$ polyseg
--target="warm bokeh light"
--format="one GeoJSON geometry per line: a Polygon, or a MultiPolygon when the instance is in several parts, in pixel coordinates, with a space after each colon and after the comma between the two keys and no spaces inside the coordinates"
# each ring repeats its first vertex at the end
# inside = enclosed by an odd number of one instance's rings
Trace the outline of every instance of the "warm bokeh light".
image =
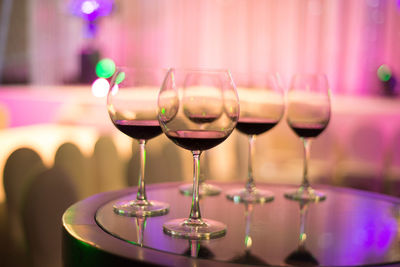
{"type": "Polygon", "coordinates": [[[92,92],[94,96],[99,97],[105,97],[107,94],[110,87],[110,85],[108,81],[106,79],[102,78],[99,78],[95,80],[92,85],[92,92]]]}
{"type": "Polygon", "coordinates": [[[115,72],[116,68],[115,64],[113,60],[108,58],[104,58],[99,61],[96,66],[96,75],[101,78],[108,78],[112,76],[115,72]]]}

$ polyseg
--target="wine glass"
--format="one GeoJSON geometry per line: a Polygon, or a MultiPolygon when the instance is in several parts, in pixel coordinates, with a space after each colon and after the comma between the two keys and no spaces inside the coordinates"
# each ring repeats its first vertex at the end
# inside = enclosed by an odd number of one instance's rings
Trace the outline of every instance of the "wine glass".
{"type": "Polygon", "coordinates": [[[145,171],[146,151],[145,146],[147,141],[161,134],[162,131],[157,118],[157,102],[159,89],[162,83],[166,70],[119,68],[115,73],[111,79],[110,88],[107,98],[107,106],[110,117],[115,127],[123,133],[135,139],[139,142],[140,152],[140,166],[138,184],[138,189],[136,199],[117,203],[113,206],[114,212],[121,215],[130,216],[155,216],[164,214],[168,212],[169,204],[157,201],[148,201],[145,188],[145,171]]]}
{"type": "Polygon", "coordinates": [[[308,164],[310,153],[311,140],[321,134],[328,125],[330,118],[330,95],[328,81],[325,74],[297,74],[293,76],[287,97],[288,104],[287,117],[287,121],[292,130],[299,136],[303,143],[304,149],[304,160],[303,179],[300,187],[295,191],[285,193],[285,197],[294,200],[305,200],[317,202],[323,200],[327,197],[321,192],[314,190],[311,186],[308,179],[308,164]]]}
{"type": "Polygon", "coordinates": [[[200,155],[202,151],[212,148],[225,140],[235,128],[239,115],[239,103],[235,85],[228,70],[184,69],[172,69],[168,71],[160,91],[158,101],[160,126],[167,137],[179,146],[192,152],[194,169],[192,202],[189,218],[175,219],[164,223],[163,228],[165,233],[176,237],[192,239],[208,239],[223,236],[226,231],[226,225],[220,222],[202,218],[199,205],[199,177],[200,155]]]}
{"type": "Polygon", "coordinates": [[[268,131],[278,124],[284,113],[284,95],[278,79],[277,75],[270,73],[252,73],[245,75],[238,75],[234,77],[236,82],[240,103],[240,117],[236,127],[238,131],[248,136],[248,170],[246,183],[244,189],[235,189],[227,192],[227,198],[236,202],[262,203],[272,201],[274,197],[273,193],[269,191],[257,189],[255,184],[253,172],[253,165],[254,145],[256,136],[264,133],[268,131]]]}

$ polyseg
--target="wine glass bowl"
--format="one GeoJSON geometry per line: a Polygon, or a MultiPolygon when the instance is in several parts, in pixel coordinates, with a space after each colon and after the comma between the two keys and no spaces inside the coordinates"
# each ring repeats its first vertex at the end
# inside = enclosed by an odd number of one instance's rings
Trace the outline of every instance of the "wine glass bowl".
{"type": "Polygon", "coordinates": [[[249,148],[248,157],[248,165],[247,180],[244,189],[235,189],[227,192],[227,198],[233,201],[238,202],[254,203],[258,202],[262,203],[272,201],[274,197],[271,191],[256,189],[253,172],[254,143],[256,136],[264,133],[268,131],[278,124],[284,113],[284,94],[277,75],[270,73],[249,73],[247,74],[237,74],[234,79],[239,76],[237,88],[240,101],[240,117],[236,127],[237,130],[248,137],[249,148]]]}
{"type": "MultiPolygon", "coordinates": [[[[218,75],[211,75],[211,72],[201,74],[198,72],[189,73],[189,71],[185,77],[174,77],[181,80],[179,82],[184,90],[182,90],[181,102],[184,114],[191,122],[196,123],[200,130],[206,130],[213,127],[211,123],[219,119],[225,111],[225,105],[223,101],[225,92],[219,89],[224,86],[222,81],[218,75]]],[[[202,170],[205,167],[200,167],[199,194],[201,196],[212,196],[217,195],[222,191],[219,187],[205,182],[205,178],[202,170]]],[[[189,196],[193,195],[193,184],[184,184],[179,187],[179,191],[183,194],[189,196]]],[[[223,136],[223,134],[215,132],[214,135],[218,136],[219,135],[223,136]]],[[[207,156],[207,154],[203,153],[203,157],[207,156]]],[[[205,150],[209,148],[205,148],[200,150],[205,150]]],[[[217,142],[218,138],[214,138],[217,142]]]]}
{"type": "Polygon", "coordinates": [[[293,76],[287,97],[287,122],[290,127],[302,140],[304,148],[304,158],[303,179],[300,187],[293,192],[286,193],[285,196],[290,199],[302,201],[312,201],[316,202],[324,200],[327,197],[322,193],[315,190],[310,186],[308,175],[308,166],[310,151],[311,140],[321,134],[329,124],[331,111],[329,85],[325,74],[297,74],[293,76]]]}
{"type": "Polygon", "coordinates": [[[199,206],[199,195],[200,154],[205,150],[215,147],[226,139],[235,128],[239,115],[239,103],[236,89],[229,71],[225,70],[181,69],[169,69],[160,91],[158,101],[158,109],[160,126],[167,137],[179,146],[192,152],[193,156],[194,174],[192,188],[192,203],[189,218],[177,219],[166,222],[163,226],[164,232],[172,236],[191,239],[207,239],[219,237],[225,234],[226,230],[225,224],[215,221],[202,218],[199,206]]]}
{"type": "Polygon", "coordinates": [[[157,103],[159,90],[166,70],[158,69],[144,69],[118,68],[111,79],[109,92],[107,98],[107,107],[110,118],[115,127],[123,133],[138,141],[140,149],[140,169],[138,183],[138,189],[136,199],[115,204],[113,208],[115,213],[127,216],[155,216],[164,214],[168,212],[169,204],[156,201],[149,201],[146,195],[144,175],[146,154],[145,145],[147,141],[161,134],[162,130],[158,122],[157,103]]]}

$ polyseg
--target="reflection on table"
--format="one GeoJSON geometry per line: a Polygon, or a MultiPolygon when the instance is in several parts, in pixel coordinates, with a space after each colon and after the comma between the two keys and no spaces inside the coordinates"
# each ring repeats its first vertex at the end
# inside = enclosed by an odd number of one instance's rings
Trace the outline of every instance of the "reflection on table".
{"type": "Polygon", "coordinates": [[[118,198],[108,199],[104,198],[105,204],[98,207],[96,221],[104,230],[113,236],[139,246],[178,255],[184,255],[196,258],[211,259],[215,261],[247,264],[278,265],[305,263],[309,265],[334,266],[345,266],[369,264],[377,265],[385,263],[400,263],[400,239],[398,227],[400,199],[354,190],[325,187],[320,187],[327,195],[327,201],[305,205],[284,198],[283,193],[290,188],[288,186],[260,184],[260,188],[272,190],[277,198],[271,203],[247,205],[227,200],[224,192],[241,184],[240,183],[218,184],[224,191],[218,196],[206,197],[201,200],[201,209],[207,217],[224,222],[229,227],[226,236],[217,239],[198,241],[174,238],[163,233],[162,224],[172,218],[186,215],[191,199],[179,193],[178,182],[149,187],[148,194],[155,199],[169,202],[172,208],[167,215],[156,217],[146,218],[144,227],[136,223],[137,219],[117,215],[112,212],[113,203],[130,197],[125,193],[118,198]]]}

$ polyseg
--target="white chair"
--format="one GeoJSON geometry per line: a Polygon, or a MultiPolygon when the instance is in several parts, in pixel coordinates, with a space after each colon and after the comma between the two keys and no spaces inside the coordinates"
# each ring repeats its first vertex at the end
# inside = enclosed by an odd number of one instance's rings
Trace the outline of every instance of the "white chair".
{"type": "Polygon", "coordinates": [[[9,126],[10,116],[8,109],[6,106],[0,103],[0,129],[3,129],[8,127],[9,126]]]}
{"type": "Polygon", "coordinates": [[[384,180],[384,193],[391,194],[391,195],[400,196],[400,126],[395,131],[388,146],[389,148],[386,155],[385,159],[384,180]]]}
{"type": "Polygon", "coordinates": [[[110,136],[101,136],[97,141],[95,145],[94,151],[92,157],[93,170],[94,174],[94,178],[99,187],[98,187],[101,192],[104,191],[117,190],[126,187],[126,180],[125,175],[124,163],[119,155],[113,140],[110,136]]]}
{"type": "Polygon", "coordinates": [[[100,191],[100,189],[93,176],[92,167],[90,160],[83,155],[79,148],[75,145],[71,143],[63,143],[58,149],[55,156],[54,166],[58,167],[64,171],[70,176],[73,181],[78,193],[79,199],[83,199],[100,191]]]}
{"type": "Polygon", "coordinates": [[[68,175],[63,170],[58,167],[54,167],[51,169],[45,170],[36,176],[27,191],[23,204],[22,215],[24,228],[27,241],[30,262],[36,267],[62,267],[61,249],[62,223],[62,216],[65,210],[71,205],[78,200],[77,194],[72,181],[68,175]]]}
{"type": "Polygon", "coordinates": [[[358,125],[354,125],[352,130],[343,147],[344,153],[336,168],[335,181],[340,185],[373,191],[382,192],[383,188],[383,175],[385,150],[384,137],[383,133],[379,126],[366,123],[359,123],[358,125]]]}
{"type": "MultiPolygon", "coordinates": [[[[145,180],[146,184],[166,182],[177,181],[182,181],[184,178],[184,170],[182,166],[182,153],[180,148],[165,137],[161,136],[149,141],[146,145],[146,159],[145,180]]],[[[136,186],[138,181],[140,162],[139,145],[137,141],[133,141],[132,146],[132,156],[127,164],[126,170],[127,184],[131,186],[136,186]]],[[[186,154],[189,151],[182,151],[186,154]]]]}
{"type": "Polygon", "coordinates": [[[341,147],[338,142],[338,138],[335,131],[334,127],[330,128],[328,127],[322,134],[313,140],[311,144],[310,159],[309,165],[310,175],[314,178],[316,183],[331,184],[335,184],[334,176],[336,167],[340,159],[341,151],[341,147]]]}
{"type": "Polygon", "coordinates": [[[36,175],[46,169],[41,158],[37,152],[29,148],[19,148],[10,154],[5,164],[3,177],[3,181],[6,198],[6,207],[8,235],[10,240],[11,249],[16,253],[17,257],[23,257],[26,249],[26,242],[22,226],[21,209],[23,200],[26,196],[26,190],[36,175]]]}

